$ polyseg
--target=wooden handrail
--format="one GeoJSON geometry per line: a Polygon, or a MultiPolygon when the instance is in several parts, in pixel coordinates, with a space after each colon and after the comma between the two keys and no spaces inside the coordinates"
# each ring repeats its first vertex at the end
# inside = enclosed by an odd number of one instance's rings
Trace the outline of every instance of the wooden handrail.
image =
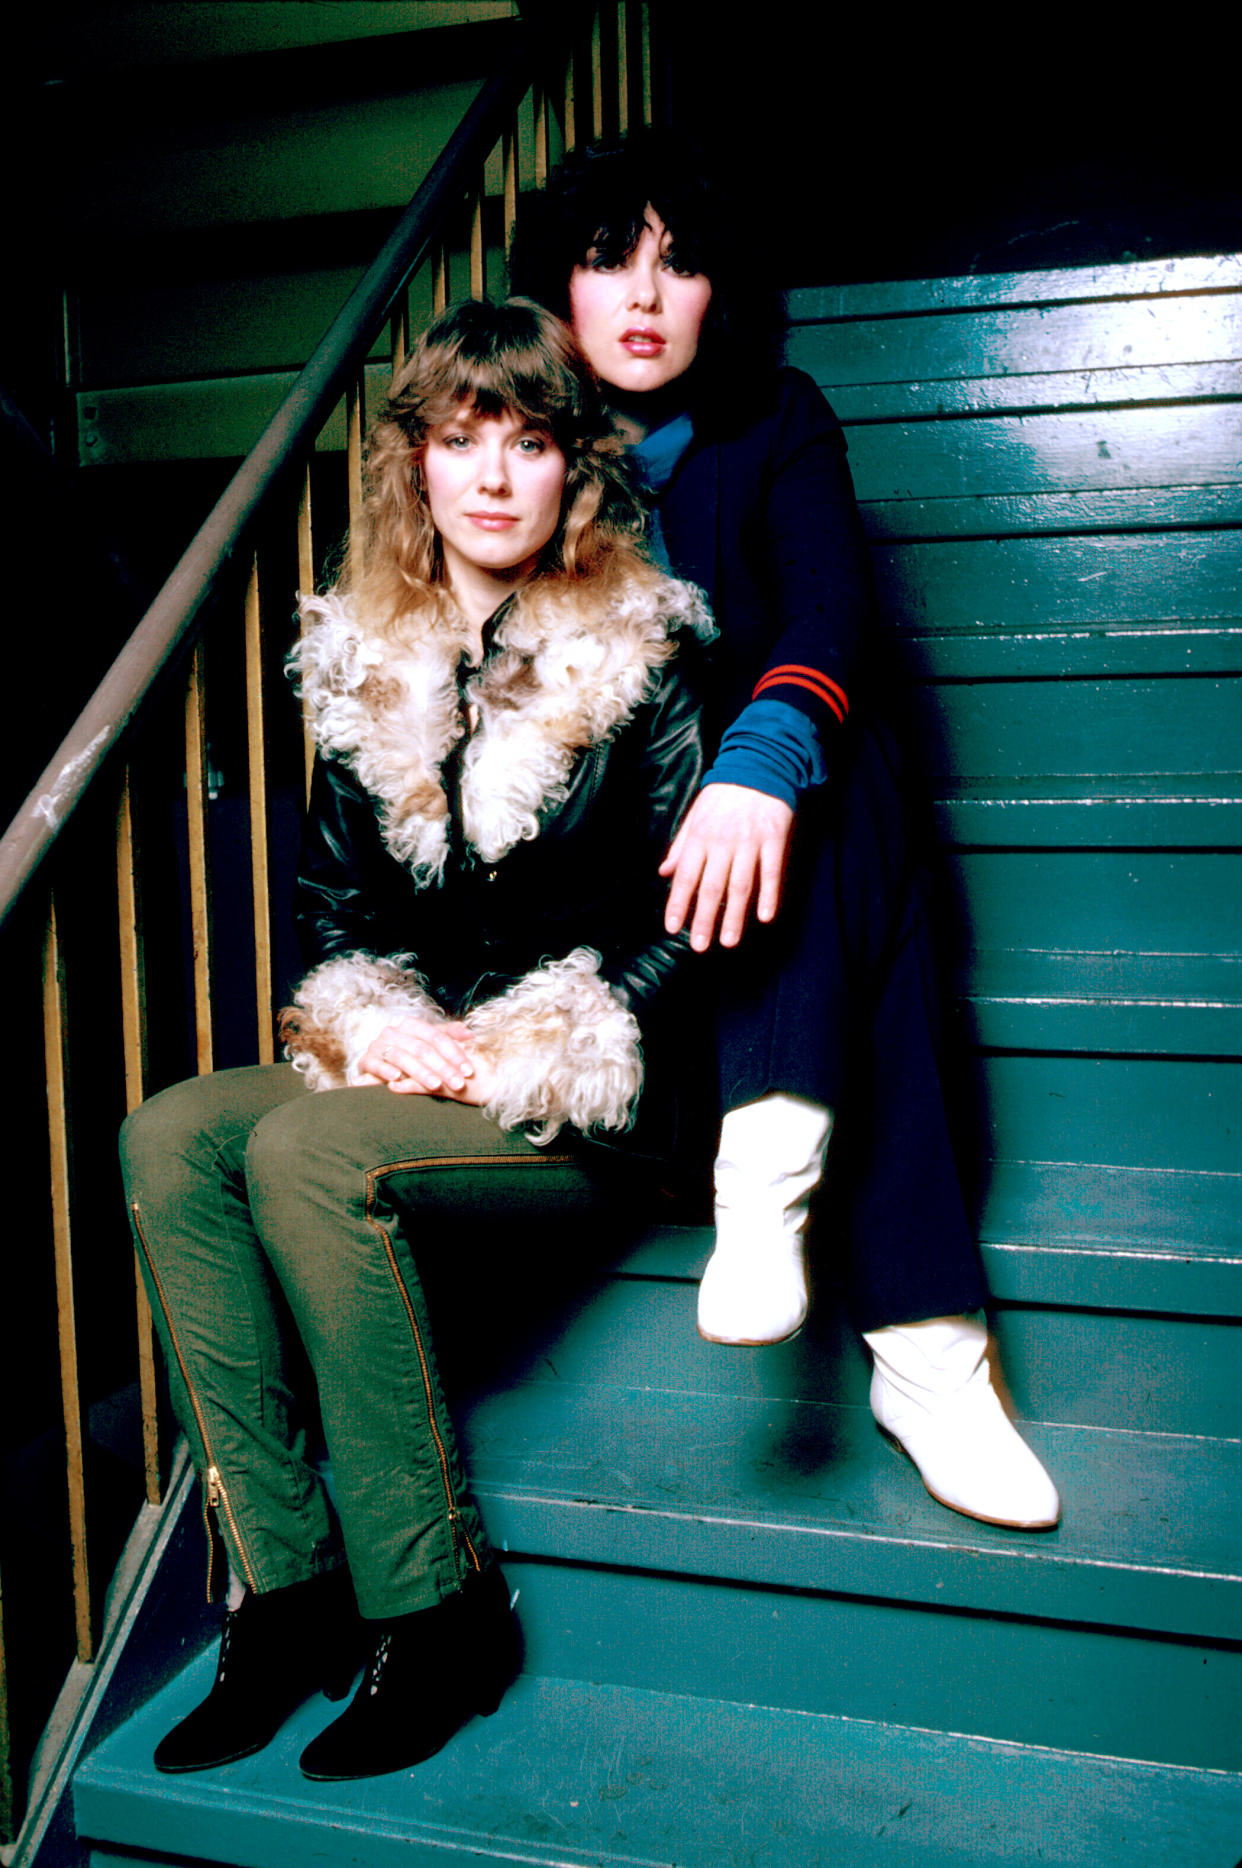
{"type": "Polygon", "coordinates": [[[301,461],[406,281],[428,252],[443,212],[500,135],[503,125],[532,82],[533,50],[529,34],[517,28],[514,51],[501,72],[487,81],[385,244],[112,665],[0,841],[0,922],[5,921],[109,754],[129,732],[164,675],[190,647],[201,614],[220,577],[243,549],[266,497],[290,466],[301,461]]]}

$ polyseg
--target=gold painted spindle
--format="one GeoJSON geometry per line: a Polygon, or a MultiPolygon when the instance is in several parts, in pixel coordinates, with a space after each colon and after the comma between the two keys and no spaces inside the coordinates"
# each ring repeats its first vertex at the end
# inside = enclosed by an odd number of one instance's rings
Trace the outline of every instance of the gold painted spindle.
{"type": "Polygon", "coordinates": [[[519,188],[518,124],[516,117],[505,128],[502,145],[503,187],[503,238],[506,261],[509,253],[516,219],[519,188]]]}
{"type": "Polygon", "coordinates": [[[629,28],[628,0],[618,0],[617,11],[617,74],[618,130],[621,137],[628,135],[630,119],[629,28]]]}
{"type": "Polygon", "coordinates": [[[85,1437],[78,1366],[70,1211],[71,1161],[65,975],[54,896],[50,897],[44,947],[43,984],[44,1042],[49,1131],[53,1232],[62,1403],[65,1434],[77,1658],[87,1663],[94,1657],[86,1524],[84,1462],[85,1437]]]}
{"type": "Polygon", "coordinates": [[[536,187],[542,189],[546,182],[549,169],[549,137],[550,99],[543,86],[537,83],[532,90],[534,160],[534,178],[536,187]]]}
{"type": "Polygon", "coordinates": [[[483,212],[485,181],[482,175],[473,194],[470,239],[470,294],[473,299],[480,300],[484,298],[486,290],[484,243],[483,238],[483,212]]]}
{"type": "Polygon", "coordinates": [[[649,0],[640,0],[640,26],[642,105],[642,123],[648,127],[652,124],[654,115],[651,34],[651,14],[649,0]]]}
{"type": "Polygon", "coordinates": [[[394,377],[404,365],[410,346],[410,314],[408,286],[402,291],[390,319],[391,353],[391,366],[394,377]]]}
{"type": "MultiPolygon", "coordinates": [[[[307,595],[313,594],[315,585],[313,551],[311,469],[309,461],[304,476],[299,504],[297,524],[298,587],[300,593],[307,595]]],[[[315,748],[309,725],[311,717],[309,707],[303,703],[304,778],[307,800],[309,796],[315,748]]]]}
{"type": "Polygon", "coordinates": [[[346,441],[349,522],[351,531],[360,521],[362,502],[362,447],[364,416],[364,379],[361,371],[348,388],[346,399],[346,441]]]}
{"type": "Polygon", "coordinates": [[[603,58],[602,37],[603,31],[602,6],[597,5],[593,14],[590,54],[590,103],[593,138],[597,140],[603,135],[603,58]]]}
{"type": "Polygon", "coordinates": [[[197,1074],[209,1074],[213,1068],[210,868],[207,833],[208,789],[204,642],[200,638],[192,655],[186,691],[186,789],[197,1074]]]}
{"type": "Polygon", "coordinates": [[[567,156],[574,148],[576,141],[575,88],[575,47],[571,41],[565,72],[564,91],[564,111],[563,126],[564,152],[567,156]]]}
{"type": "MultiPolygon", "coordinates": [[[[138,858],[133,816],[131,770],[125,766],[118,805],[116,846],[123,1053],[127,1112],[132,1112],[144,1100],[146,1090],[148,1030],[146,1012],[145,958],[138,875],[138,858]]],[[[146,1500],[156,1506],[161,1500],[158,1401],[155,1347],[149,1300],[135,1260],[137,1342],[146,1500]]]]}
{"type": "Polygon", "coordinates": [[[245,603],[245,665],[252,893],[255,955],[255,991],[259,1063],[269,1064],[275,1061],[273,1021],[273,975],[270,912],[270,881],[266,751],[263,700],[263,645],[257,556],[252,561],[245,603]]]}

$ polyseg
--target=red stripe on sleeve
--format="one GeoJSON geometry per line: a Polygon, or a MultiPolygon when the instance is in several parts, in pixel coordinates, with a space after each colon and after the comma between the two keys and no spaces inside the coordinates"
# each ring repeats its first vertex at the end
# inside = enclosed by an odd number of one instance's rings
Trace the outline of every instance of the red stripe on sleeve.
{"type": "Polygon", "coordinates": [[[829,706],[839,721],[843,722],[849,709],[848,697],[840,686],[818,670],[801,665],[792,664],[779,666],[767,671],[756,685],[752,698],[757,698],[769,688],[784,685],[796,685],[807,689],[829,706]]]}

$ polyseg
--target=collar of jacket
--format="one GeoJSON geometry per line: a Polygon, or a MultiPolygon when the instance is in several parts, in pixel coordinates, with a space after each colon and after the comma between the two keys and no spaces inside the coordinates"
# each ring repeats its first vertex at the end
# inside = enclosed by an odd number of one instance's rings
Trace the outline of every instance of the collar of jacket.
{"type": "Polygon", "coordinates": [[[448,852],[449,805],[443,767],[463,736],[458,796],[463,837],[488,864],[538,833],[540,813],[564,801],[577,755],[607,739],[629,720],[649,691],[655,671],[674,653],[673,636],[685,626],[704,639],[715,633],[699,590],[646,569],[610,580],[606,593],[564,579],[540,579],[498,611],[482,664],[461,681],[467,631],[463,621],[441,605],[431,619],[413,613],[384,635],[369,627],[350,597],[334,593],[302,599],[303,637],[289,658],[319,751],[344,763],[376,801],[384,844],[422,888],[440,881],[448,852]]]}

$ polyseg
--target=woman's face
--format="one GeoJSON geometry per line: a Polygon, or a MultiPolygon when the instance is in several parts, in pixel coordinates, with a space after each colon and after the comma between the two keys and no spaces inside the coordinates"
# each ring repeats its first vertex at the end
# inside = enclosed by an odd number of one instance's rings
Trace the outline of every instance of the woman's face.
{"type": "Polygon", "coordinates": [[[429,428],[423,448],[423,468],[430,515],[441,541],[448,580],[456,587],[484,576],[501,574],[504,584],[515,585],[534,570],[540,554],[558,529],[566,472],[565,457],[546,431],[532,427],[511,410],[494,415],[481,414],[473,404],[463,404],[451,419],[429,428]]]}
{"type": "Polygon", "coordinates": [[[687,371],[695,359],[712,292],[707,276],[678,270],[673,256],[673,238],[653,208],[647,207],[643,232],[631,254],[616,262],[592,250],[570,276],[569,297],[571,321],[579,345],[602,381],[628,394],[644,394],[667,387],[687,371]]]}

